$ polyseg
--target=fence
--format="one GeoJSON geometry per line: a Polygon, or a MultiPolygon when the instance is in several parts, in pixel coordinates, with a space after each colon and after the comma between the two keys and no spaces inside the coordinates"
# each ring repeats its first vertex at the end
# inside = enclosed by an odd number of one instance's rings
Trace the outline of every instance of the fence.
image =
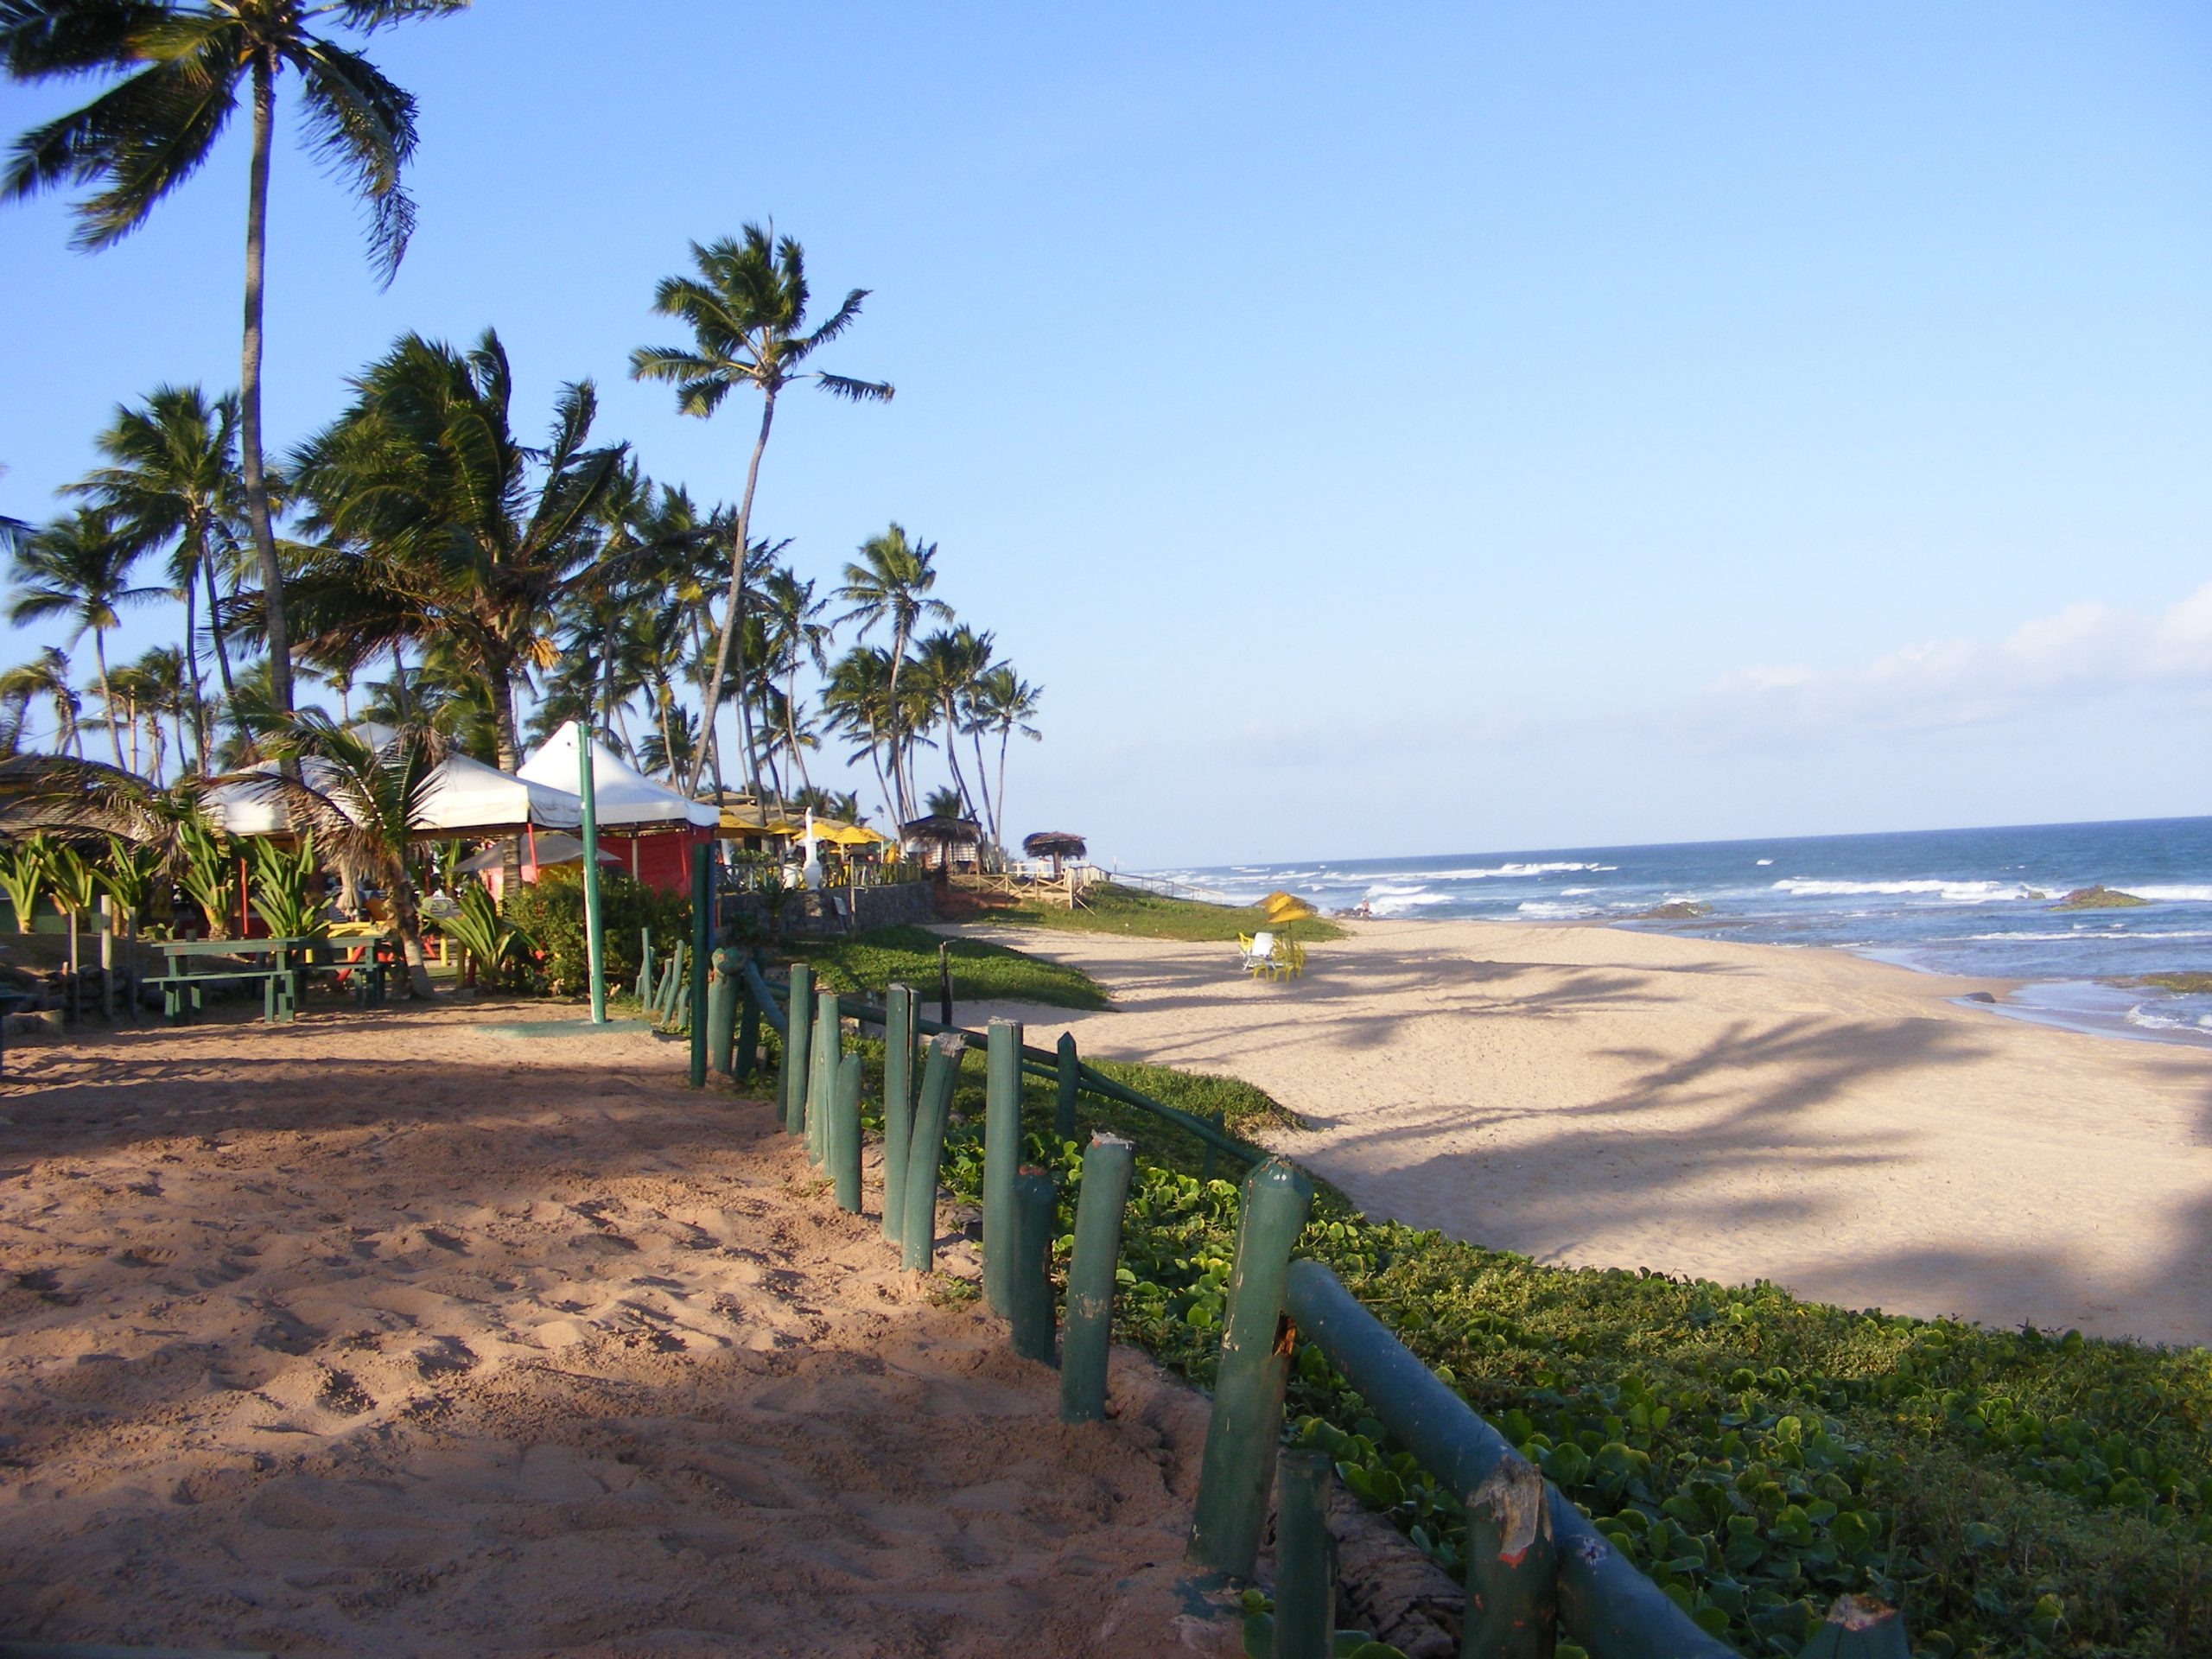
{"type": "MultiPolygon", "coordinates": [[[[1021,1077],[1053,1080],[1057,1135],[1074,1139],[1076,1100],[1083,1093],[1147,1112],[1248,1165],[1189,1552],[1195,1565],[1231,1580],[1252,1578],[1274,1494],[1276,1521],[1276,1594],[1267,1650],[1277,1659],[1319,1659],[1334,1653],[1334,1554],[1322,1516],[1330,1470],[1322,1453],[1280,1451],[1289,1366],[1298,1340],[1311,1342],[1363,1397],[1392,1437],[1464,1505],[1468,1524],[1466,1607],[1460,1655],[1548,1659],[1562,1635],[1594,1659],[1731,1659],[1734,1650],[1708,1633],[1611,1545],[1583,1513],[1360,1304],[1323,1263],[1290,1258],[1312,1205],[1312,1182],[1292,1165],[1204,1120],[1104,1077],[1080,1059],[1071,1035],[1049,1052],[1023,1045],[1019,1025],[996,1020],[982,1034],[921,1017],[907,987],[890,986],[880,1004],[816,988],[805,964],[793,964],[781,998],[748,952],[716,951],[708,1021],[693,1023],[694,1083],[703,1081],[705,1065],[741,1077],[755,1071],[762,1022],[779,1034],[782,1122],[832,1178],[840,1206],[861,1211],[860,1056],[842,1052],[844,1018],[880,1028],[885,1040],[883,1228],[910,1270],[931,1268],[947,1110],[964,1048],[980,1044],[986,1054],[982,1255],[984,1300],[1009,1323],[1015,1351],[1050,1363],[1056,1330],[1048,1269],[1056,1211],[1049,1178],[1020,1167],[1021,1077]],[[914,1068],[923,1036],[933,1036],[917,1094],[914,1068]]],[[[1132,1154],[1128,1141],[1098,1134],[1084,1155],[1061,1353],[1061,1418],[1071,1423],[1103,1417],[1112,1302],[1132,1154]]],[[[1880,1604],[1847,1596],[1836,1602],[1801,1659],[1908,1659],[1903,1620],[1880,1604]]]]}

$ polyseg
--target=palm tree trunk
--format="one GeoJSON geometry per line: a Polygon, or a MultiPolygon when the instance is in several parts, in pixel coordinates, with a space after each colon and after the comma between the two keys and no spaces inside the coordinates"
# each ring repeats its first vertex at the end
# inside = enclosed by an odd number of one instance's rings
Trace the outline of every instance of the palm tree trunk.
{"type": "Polygon", "coordinates": [[[410,995],[428,1000],[435,994],[427,969],[427,960],[412,874],[405,869],[403,858],[400,873],[390,887],[393,922],[401,939],[403,954],[407,969],[410,995]]]}
{"type": "Polygon", "coordinates": [[[118,770],[126,770],[119,733],[115,725],[115,702],[109,683],[108,671],[104,652],[104,630],[94,627],[95,651],[104,706],[104,718],[109,730],[118,770]]]}
{"type": "MultiPolygon", "coordinates": [[[[192,719],[194,723],[199,771],[205,775],[208,770],[208,761],[203,682],[196,644],[197,571],[188,568],[182,586],[186,612],[185,651],[190,683],[192,719]]],[[[200,556],[194,564],[205,563],[204,536],[200,556]]]]}
{"type": "Polygon", "coordinates": [[[771,431],[775,404],[774,390],[764,389],[763,417],[751,459],[736,524],[728,609],[718,644],[715,667],[707,694],[702,722],[702,743],[685,788],[686,794],[696,794],[705,766],[708,747],[715,725],[734,639],[743,627],[743,570],[748,550],[749,521],[761,459],[771,431]]]}
{"type": "Polygon", "coordinates": [[[1005,778],[1007,754],[1013,727],[1010,723],[1001,728],[1001,747],[999,762],[998,804],[998,811],[1003,816],[1005,804],[1005,778]]]}
{"type": "Polygon", "coordinates": [[[202,563],[202,572],[209,605],[211,637],[227,709],[241,737],[245,735],[243,720],[237,704],[235,683],[219,614],[219,602],[212,560],[202,563]]]}
{"type": "Polygon", "coordinates": [[[901,766],[901,741],[902,710],[898,694],[906,635],[906,623],[900,619],[894,621],[893,642],[888,666],[889,675],[887,697],[893,781],[898,798],[896,810],[902,823],[912,817],[909,784],[901,766]]]}
{"type": "Polygon", "coordinates": [[[407,683],[407,671],[402,644],[395,643],[391,648],[394,662],[393,697],[396,711],[402,723],[407,722],[411,717],[407,683]]]}
{"type": "Polygon", "coordinates": [[[975,799],[968,786],[958,761],[957,740],[958,734],[954,712],[949,701],[943,706],[946,729],[945,754],[955,786],[971,816],[976,812],[975,799]]]}
{"type": "Polygon", "coordinates": [[[264,291],[270,150],[273,124],[276,62],[265,48],[256,55],[253,67],[253,133],[250,178],[241,373],[241,455],[249,519],[260,566],[272,696],[278,714],[289,714],[293,707],[289,638],[282,577],[273,532],[263,454],[261,412],[264,291]]]}
{"type": "Polygon", "coordinates": [[[983,752],[981,746],[981,726],[970,727],[969,734],[975,752],[978,786],[983,795],[984,807],[991,840],[1003,849],[1003,838],[996,806],[994,803],[983,752]]]}
{"type": "MultiPolygon", "coordinates": [[[[787,680],[785,716],[786,736],[787,745],[803,788],[811,789],[810,779],[796,734],[796,699],[795,696],[797,665],[794,656],[793,665],[787,680]]],[[[779,794],[779,810],[782,810],[783,803],[779,794]]]]}

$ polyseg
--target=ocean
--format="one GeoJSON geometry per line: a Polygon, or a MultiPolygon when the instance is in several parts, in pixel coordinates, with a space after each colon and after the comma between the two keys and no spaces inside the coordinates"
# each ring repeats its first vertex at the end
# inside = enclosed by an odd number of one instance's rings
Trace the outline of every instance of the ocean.
{"type": "Polygon", "coordinates": [[[1688,936],[1842,949],[1918,969],[2024,982],[1998,1012],[2116,1036],[2212,1045],[2212,996],[2121,982],[2151,974],[2212,973],[2212,817],[2172,819],[1230,866],[1146,872],[1206,897],[1241,904],[1280,888],[1300,894],[1325,913],[1356,912],[1363,903],[1374,917],[1536,921],[1593,920],[1688,936]],[[2066,893],[2100,884],[2147,901],[2122,910],[2056,909],[2066,893]],[[1661,906],[1699,907],[1696,915],[1649,918],[1661,906]]]}

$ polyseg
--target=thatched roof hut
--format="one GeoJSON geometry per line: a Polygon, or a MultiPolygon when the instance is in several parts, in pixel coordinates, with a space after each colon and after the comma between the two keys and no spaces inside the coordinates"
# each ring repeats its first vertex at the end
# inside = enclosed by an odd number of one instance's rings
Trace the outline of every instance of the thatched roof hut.
{"type": "Polygon", "coordinates": [[[974,818],[931,814],[900,825],[901,846],[919,851],[925,868],[933,866],[942,871],[950,869],[955,861],[955,849],[979,847],[983,838],[982,828],[974,818]]]}
{"type": "Polygon", "coordinates": [[[1087,845],[1084,836],[1071,832],[1042,831],[1026,836],[1022,843],[1025,854],[1031,858],[1051,858],[1053,868],[1053,879],[1058,880],[1061,874],[1064,858],[1081,859],[1087,856],[1087,845]]]}

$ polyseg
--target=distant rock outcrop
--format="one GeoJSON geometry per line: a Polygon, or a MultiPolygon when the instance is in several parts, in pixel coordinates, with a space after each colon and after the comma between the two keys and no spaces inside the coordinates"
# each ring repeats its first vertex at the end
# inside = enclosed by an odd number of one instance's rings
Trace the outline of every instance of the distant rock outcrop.
{"type": "Polygon", "coordinates": [[[1630,919],[1664,920],[1681,920],[1693,919],[1710,914],[1712,907],[1708,905],[1689,900],[1675,900],[1666,902],[1634,914],[1630,919]]]}
{"type": "Polygon", "coordinates": [[[2146,905],[2149,901],[2139,896],[2099,884],[2069,892],[2051,907],[2056,910],[2073,910],[2132,907],[2146,905]]]}

